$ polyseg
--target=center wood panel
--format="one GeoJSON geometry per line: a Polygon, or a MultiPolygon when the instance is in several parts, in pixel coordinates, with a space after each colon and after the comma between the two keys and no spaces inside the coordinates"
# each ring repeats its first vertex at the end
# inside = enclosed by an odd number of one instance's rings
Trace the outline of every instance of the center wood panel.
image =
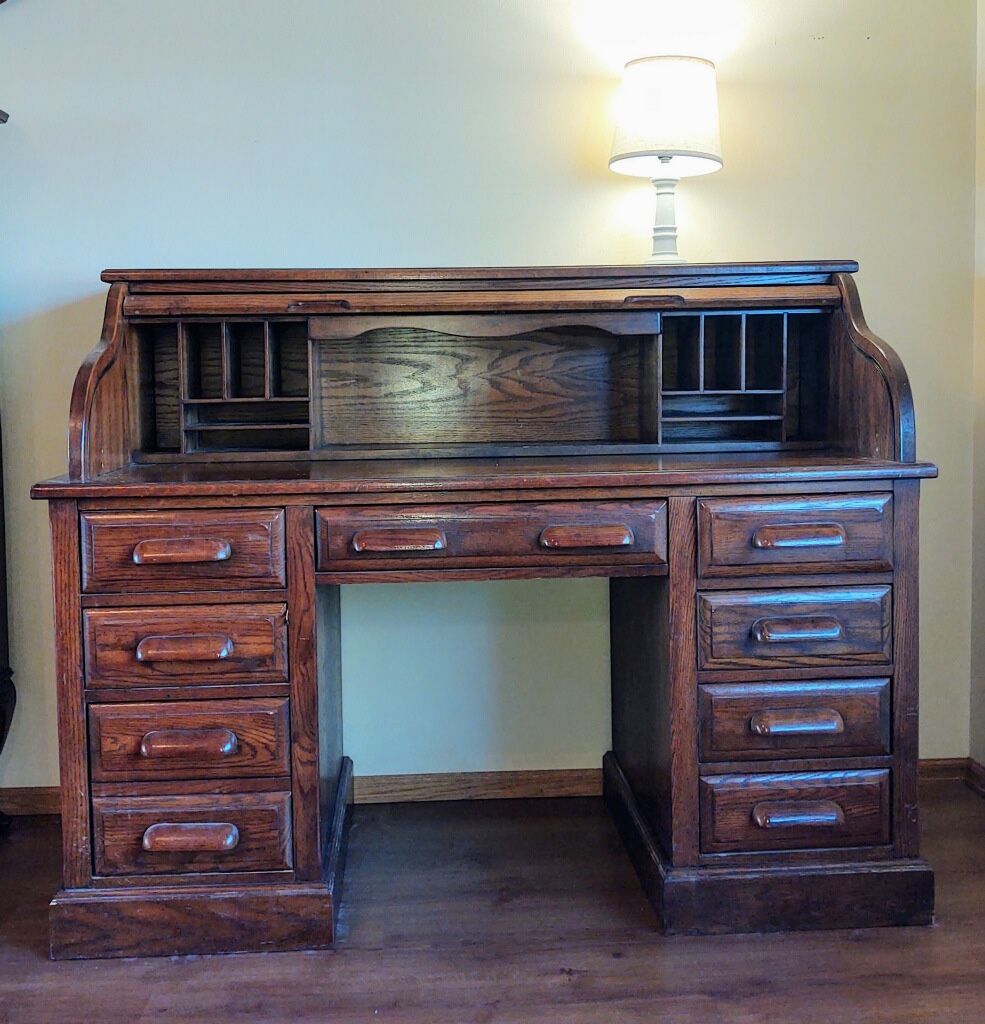
{"type": "Polygon", "coordinates": [[[317,341],[314,347],[316,400],[313,446],[339,445],[543,442],[637,441],[640,435],[640,338],[584,328],[560,328],[505,338],[458,337],[418,328],[388,328],[368,332],[356,338],[317,341]]]}

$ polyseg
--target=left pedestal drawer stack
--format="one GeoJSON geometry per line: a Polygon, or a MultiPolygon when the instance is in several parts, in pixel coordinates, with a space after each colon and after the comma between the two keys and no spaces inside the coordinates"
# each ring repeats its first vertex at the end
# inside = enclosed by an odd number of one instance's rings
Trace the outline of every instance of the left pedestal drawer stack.
{"type": "Polygon", "coordinates": [[[80,519],[83,659],[87,706],[93,876],[107,884],[186,884],[212,877],[244,879],[291,878],[292,863],[289,681],[284,511],[247,509],[83,513],[80,519]]]}

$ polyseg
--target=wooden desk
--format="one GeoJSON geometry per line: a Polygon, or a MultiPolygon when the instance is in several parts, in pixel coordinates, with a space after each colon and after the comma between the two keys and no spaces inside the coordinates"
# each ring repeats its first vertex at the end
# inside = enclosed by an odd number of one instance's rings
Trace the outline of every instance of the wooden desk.
{"type": "Polygon", "coordinates": [[[917,521],[919,480],[937,471],[916,461],[912,400],[899,358],[864,325],[848,263],[799,264],[406,271],[112,271],[103,338],[81,368],[72,397],[68,476],[36,485],[33,496],[51,501],[64,840],[64,887],[51,904],[52,956],[72,957],[325,947],[333,942],[352,793],[352,764],[344,755],[340,698],[339,583],[592,576],[610,577],[613,745],[604,760],[605,797],[662,927],[677,933],[929,923],[934,877],[917,850],[917,521]]]}

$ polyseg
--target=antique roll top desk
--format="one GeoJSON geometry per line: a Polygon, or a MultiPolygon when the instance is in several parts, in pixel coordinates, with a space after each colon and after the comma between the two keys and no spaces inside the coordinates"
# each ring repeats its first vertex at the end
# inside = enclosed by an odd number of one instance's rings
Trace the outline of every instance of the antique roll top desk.
{"type": "Polygon", "coordinates": [[[334,940],[354,771],[343,746],[339,641],[339,584],[587,576],[610,577],[612,744],[603,761],[604,795],[661,926],[669,932],[713,932],[929,923],[934,875],[919,855],[917,800],[917,538],[919,481],[937,471],[916,459],[912,397],[900,359],[865,326],[848,262],[650,267],[317,271],[112,271],[103,336],[80,370],[72,396],[68,474],[33,488],[51,504],[65,875],[50,911],[52,956],[72,957],[328,947],[334,940]]]}

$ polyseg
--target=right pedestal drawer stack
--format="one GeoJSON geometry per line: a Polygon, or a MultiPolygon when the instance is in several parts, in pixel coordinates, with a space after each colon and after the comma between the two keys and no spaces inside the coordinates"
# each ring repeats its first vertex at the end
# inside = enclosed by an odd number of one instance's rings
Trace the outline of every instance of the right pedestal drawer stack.
{"type": "Polygon", "coordinates": [[[707,499],[698,501],[698,679],[701,853],[708,855],[886,846],[891,840],[893,498],[886,492],[771,499],[707,499]]]}

